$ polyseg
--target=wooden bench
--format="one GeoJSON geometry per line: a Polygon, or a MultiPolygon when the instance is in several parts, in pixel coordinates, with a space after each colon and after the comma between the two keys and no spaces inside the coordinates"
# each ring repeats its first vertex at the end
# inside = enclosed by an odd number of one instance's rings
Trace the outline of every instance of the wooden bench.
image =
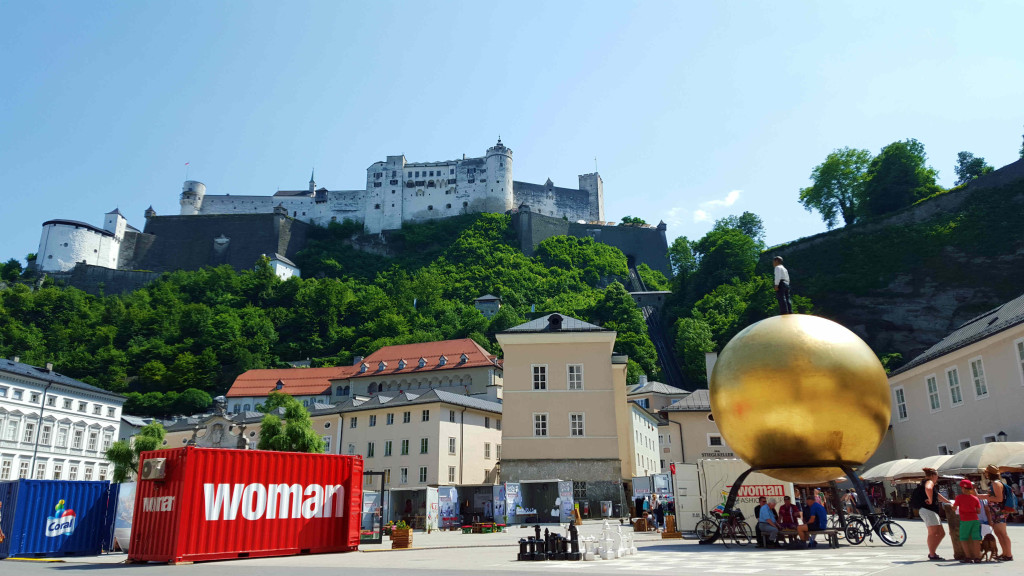
{"type": "MultiPolygon", "coordinates": [[[[831,548],[839,548],[838,537],[838,530],[833,528],[823,530],[815,530],[809,531],[809,535],[823,535],[831,548]]],[[[779,530],[779,537],[789,537],[798,538],[798,531],[793,529],[779,530]]]]}

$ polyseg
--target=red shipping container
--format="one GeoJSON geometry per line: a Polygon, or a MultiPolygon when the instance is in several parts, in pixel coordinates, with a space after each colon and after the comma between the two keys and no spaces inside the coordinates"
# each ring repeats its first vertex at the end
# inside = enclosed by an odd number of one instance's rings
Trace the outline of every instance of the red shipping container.
{"type": "Polygon", "coordinates": [[[185,447],[145,452],[141,456],[129,551],[129,561],[185,562],[235,558],[349,551],[358,549],[363,463],[361,457],[303,453],[185,447]]]}

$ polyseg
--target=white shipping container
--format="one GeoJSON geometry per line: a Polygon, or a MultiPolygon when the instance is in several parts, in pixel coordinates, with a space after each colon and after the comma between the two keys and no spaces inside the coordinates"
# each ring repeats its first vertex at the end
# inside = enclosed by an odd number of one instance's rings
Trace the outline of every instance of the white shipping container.
{"type": "MultiPolygon", "coordinates": [[[[680,531],[694,531],[698,522],[718,506],[723,505],[736,479],[750,467],[740,459],[704,459],[695,464],[674,463],[673,483],[675,492],[676,522],[680,531]]],[[[739,509],[752,525],[757,522],[753,517],[753,510],[760,496],[776,499],[781,507],[784,495],[795,499],[794,485],[790,482],[784,482],[754,471],[747,476],[733,507],[739,509]]]]}

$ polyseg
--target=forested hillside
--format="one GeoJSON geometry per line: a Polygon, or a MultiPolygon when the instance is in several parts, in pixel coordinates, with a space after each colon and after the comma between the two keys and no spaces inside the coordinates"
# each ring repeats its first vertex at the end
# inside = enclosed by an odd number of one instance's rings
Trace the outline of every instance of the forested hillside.
{"type": "MultiPolygon", "coordinates": [[[[139,414],[187,413],[208,406],[211,395],[223,393],[239,373],[252,368],[283,366],[286,361],[311,358],[314,365],[346,364],[385,345],[469,337],[494,352],[499,352],[493,333],[527,320],[532,306],[537,313],[560,312],[619,331],[616,350],[629,355],[631,381],[642,372],[658,377],[657,357],[641,313],[619,281],[629,273],[622,251],[589,240],[557,236],[542,243],[532,259],[519,251],[507,215],[486,214],[404,229],[405,256],[395,259],[358,252],[341,241],[351,234],[342,223],[325,230],[302,258],[313,276],[280,281],[265,263],[254,270],[239,272],[227,267],[169,273],[147,287],[126,295],[95,297],[76,289],[46,285],[33,291],[29,277],[16,282],[10,266],[3,271],[11,282],[0,293],[0,355],[39,365],[52,361],[58,371],[113,391],[129,394],[128,412],[139,414]],[[474,298],[489,293],[501,296],[504,306],[490,322],[472,306],[474,298]]],[[[668,282],[654,272],[653,282],[668,282]]]]}

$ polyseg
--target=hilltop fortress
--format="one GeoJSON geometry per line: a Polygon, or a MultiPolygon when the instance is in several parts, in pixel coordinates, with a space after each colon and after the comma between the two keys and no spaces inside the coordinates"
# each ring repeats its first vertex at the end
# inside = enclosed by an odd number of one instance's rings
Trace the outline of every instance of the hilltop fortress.
{"type": "Polygon", "coordinates": [[[603,183],[598,173],[579,175],[579,189],[555,187],[550,179],[542,185],[513,181],[513,152],[499,141],[487,150],[485,156],[435,162],[408,162],[404,156],[388,156],[386,161],[374,163],[367,168],[365,190],[330,190],[318,187],[312,175],[307,190],[279,191],[272,196],[209,195],[203,182],[186,181],[180,199],[181,215],[267,214],[281,208],[296,220],[324,226],[333,221],[351,220],[362,222],[367,233],[398,229],[405,223],[413,223],[470,213],[503,213],[525,204],[530,206],[532,211],[573,221],[600,221],[604,220],[603,183]]]}
{"type": "Polygon", "coordinates": [[[152,207],[146,210],[144,231],[131,226],[118,209],[105,214],[102,228],[76,220],[55,219],[44,222],[35,267],[90,292],[131,290],[153,279],[159,272],[228,264],[239,270],[251,268],[263,255],[269,258],[276,273],[284,279],[301,273],[293,262],[313,227],[348,220],[362,223],[365,234],[380,235],[376,242],[387,243],[387,231],[400,229],[405,223],[416,223],[474,213],[513,213],[524,251],[529,255],[540,241],[552,235],[586,236],[622,249],[631,260],[668,273],[664,223],[656,227],[617,226],[604,220],[603,183],[599,173],[580,174],[578,189],[556,187],[549,178],[543,185],[513,180],[513,153],[500,140],[481,157],[434,162],[408,162],[404,156],[390,156],[367,167],[365,190],[331,190],[318,186],[312,176],[306,190],[279,191],[271,196],[208,193],[202,181],[186,180],[179,198],[180,214],[159,216],[152,207]]]}

